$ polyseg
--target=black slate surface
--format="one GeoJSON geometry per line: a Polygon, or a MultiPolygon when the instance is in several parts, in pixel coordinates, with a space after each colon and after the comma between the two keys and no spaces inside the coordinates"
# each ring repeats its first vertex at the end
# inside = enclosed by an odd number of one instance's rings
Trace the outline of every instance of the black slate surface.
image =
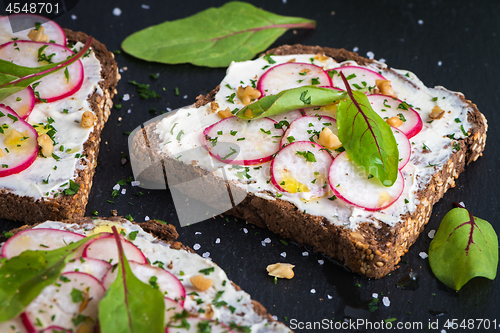
{"type": "MultiPolygon", "coordinates": [[[[500,234],[499,164],[498,147],[500,140],[497,84],[499,75],[498,56],[500,52],[500,7],[497,1],[482,2],[464,1],[328,1],[269,0],[249,2],[277,14],[306,17],[317,21],[317,29],[310,31],[288,32],[276,41],[273,46],[298,43],[356,50],[363,56],[372,51],[376,59],[384,58],[391,67],[413,71],[427,86],[442,85],[451,90],[463,92],[486,116],[490,128],[484,156],[467,168],[455,185],[434,208],[431,220],[422,234],[404,257],[400,268],[385,278],[373,281],[349,272],[332,261],[289,241],[287,246],[276,236],[265,230],[248,225],[244,221],[221,217],[179,229],[180,241],[192,247],[200,243],[199,255],[208,252],[211,258],[223,268],[231,279],[264,305],[277,318],[295,328],[297,323],[334,323],[346,317],[369,320],[350,331],[381,332],[381,321],[392,318],[408,327],[421,323],[423,328],[408,331],[442,331],[447,320],[454,320],[458,329],[445,328],[447,332],[481,332],[486,330],[484,324],[490,323],[490,330],[500,329],[500,280],[474,279],[458,292],[449,290],[433,276],[427,260],[420,258],[419,253],[428,251],[430,230],[437,229],[441,220],[455,201],[463,201],[473,214],[487,220],[500,234]],[[266,273],[265,266],[282,260],[295,264],[295,277],[291,280],[274,282],[266,273]],[[395,285],[411,271],[419,276],[419,287],[415,290],[401,290],[395,285]],[[390,306],[380,304],[375,312],[369,312],[366,307],[374,292],[389,297],[390,306]],[[264,246],[260,243],[267,237],[272,242],[264,246]],[[489,319],[479,327],[481,319],[489,319]]],[[[206,93],[216,86],[225,74],[225,68],[213,69],[187,65],[165,65],[141,61],[122,52],[115,58],[123,71],[115,103],[123,105],[120,110],[114,110],[102,134],[101,152],[86,215],[96,211],[102,216],[110,216],[113,208],[121,215],[130,215],[139,222],[147,216],[178,224],[169,192],[164,190],[146,190],[126,185],[127,192],[108,203],[113,186],[120,180],[132,176],[130,164],[121,162],[122,155],[128,153],[126,133],[169,108],[174,109],[193,103],[197,95],[206,93]],[[140,100],[129,80],[150,84],[162,97],[157,100],[140,100]],[[132,95],[129,101],[119,100],[126,93],[132,95]],[[161,74],[156,81],[148,76],[154,73],[161,74]],[[178,97],[174,93],[176,86],[179,91],[178,97]],[[158,113],[149,112],[154,107],[158,113]]],[[[109,50],[119,50],[122,40],[132,33],[151,25],[188,16],[208,7],[222,5],[224,1],[116,1],[82,0],[71,12],[57,19],[61,26],[86,32],[106,44],[109,50]],[[115,7],[121,8],[121,16],[112,15],[115,7]]],[[[0,230],[8,230],[22,224],[3,220],[0,230]]],[[[321,327],[309,330],[294,329],[298,332],[321,332],[321,327]]],[[[327,331],[333,331],[336,326],[328,326],[327,331]]]]}

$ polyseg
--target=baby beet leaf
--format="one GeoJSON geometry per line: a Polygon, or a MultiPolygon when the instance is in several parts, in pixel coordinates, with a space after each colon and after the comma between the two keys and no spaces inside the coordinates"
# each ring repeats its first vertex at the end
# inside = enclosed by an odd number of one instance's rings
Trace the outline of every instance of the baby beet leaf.
{"type": "Polygon", "coordinates": [[[498,251],[498,238],[493,228],[488,222],[474,216],[466,209],[460,206],[462,208],[455,208],[448,212],[444,218],[429,247],[429,262],[433,272],[439,280],[449,287],[458,291],[471,279],[479,276],[488,278],[493,280],[496,276],[499,257],[498,251]]]}
{"type": "Polygon", "coordinates": [[[390,127],[372,108],[365,94],[356,91],[352,91],[343,73],[340,73],[348,92],[350,98],[339,103],[337,110],[337,123],[339,138],[348,154],[356,164],[362,167],[370,174],[378,178],[384,186],[392,186],[396,180],[398,175],[398,167],[399,153],[396,141],[390,127]]]}
{"type": "Polygon", "coordinates": [[[113,226],[113,233],[117,244],[119,256],[118,273],[115,281],[111,284],[104,297],[99,304],[99,311],[100,333],[140,333],[144,332],[153,333],[162,333],[165,331],[164,326],[164,319],[165,305],[162,293],[148,284],[144,283],[134,276],[124,253],[117,229],[113,226]]]}
{"type": "Polygon", "coordinates": [[[0,269],[0,323],[14,318],[23,312],[27,305],[36,298],[45,287],[55,282],[60,276],[63,269],[76,252],[92,238],[98,235],[93,235],[59,249],[43,251],[36,251],[28,250],[4,262],[0,269]]]}
{"type": "Polygon", "coordinates": [[[287,17],[278,15],[259,9],[248,3],[234,1],[217,8],[210,8],[187,18],[162,23],[158,25],[149,27],[133,34],[125,39],[122,44],[123,50],[131,55],[144,60],[171,64],[184,63],[190,63],[201,66],[216,67],[227,67],[233,61],[242,61],[251,59],[259,52],[264,50],[289,29],[297,29],[302,28],[311,29],[315,28],[315,21],[297,17],[287,17]]]}

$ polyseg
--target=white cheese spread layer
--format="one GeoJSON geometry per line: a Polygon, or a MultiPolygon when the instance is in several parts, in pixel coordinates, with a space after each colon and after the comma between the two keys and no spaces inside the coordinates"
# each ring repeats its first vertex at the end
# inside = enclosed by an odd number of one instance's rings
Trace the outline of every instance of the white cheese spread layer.
{"type": "MultiPolygon", "coordinates": [[[[277,197],[290,202],[306,213],[325,217],[333,224],[356,229],[360,223],[369,221],[386,223],[392,226],[401,221],[401,216],[408,212],[413,213],[417,208],[419,201],[415,194],[418,190],[426,185],[434,173],[438,172],[456,150],[455,139],[464,138],[472,125],[467,120],[467,113],[472,110],[457,94],[440,87],[428,88],[413,73],[403,70],[394,70],[381,73],[391,84],[399,99],[408,103],[419,113],[423,123],[423,128],[417,135],[411,138],[412,153],[410,161],[401,171],[405,181],[405,188],[399,199],[386,209],[374,212],[367,211],[339,200],[329,200],[331,192],[320,198],[308,198],[306,193],[290,193],[278,191],[270,182],[270,162],[247,167],[246,172],[251,177],[242,179],[240,169],[211,158],[205,149],[192,149],[203,146],[203,130],[208,126],[222,120],[217,114],[212,112],[209,104],[198,108],[191,106],[179,110],[174,114],[163,119],[157,126],[156,131],[161,141],[161,151],[178,160],[187,164],[194,164],[211,171],[220,176],[224,173],[226,178],[235,182],[243,189],[265,199],[273,200],[277,197]],[[435,105],[446,111],[443,118],[433,121],[428,117],[435,105]]],[[[264,57],[251,61],[232,63],[220,85],[220,89],[215,98],[220,110],[240,108],[244,106],[235,93],[238,87],[253,86],[271,65],[264,57]]],[[[358,65],[351,61],[336,63],[331,57],[323,61],[316,59],[314,54],[302,55],[273,56],[274,66],[291,61],[308,63],[312,63],[326,70],[345,65],[358,65]]],[[[284,119],[290,122],[298,116],[289,113],[270,118],[278,121],[284,119]]],[[[387,65],[375,62],[366,67],[379,73],[387,65]]]]}

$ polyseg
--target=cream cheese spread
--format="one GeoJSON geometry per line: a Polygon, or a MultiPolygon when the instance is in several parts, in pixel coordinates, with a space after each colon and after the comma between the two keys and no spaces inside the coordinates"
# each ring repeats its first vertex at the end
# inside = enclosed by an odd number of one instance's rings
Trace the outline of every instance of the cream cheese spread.
{"type": "MultiPolygon", "coordinates": [[[[329,200],[331,192],[323,197],[311,199],[304,193],[294,193],[280,192],[270,182],[270,161],[257,166],[248,166],[246,170],[250,178],[241,179],[238,173],[240,169],[211,158],[205,149],[191,149],[203,146],[203,130],[208,126],[221,120],[220,116],[211,111],[210,105],[205,105],[198,108],[191,106],[179,110],[174,114],[163,119],[155,129],[161,140],[161,152],[187,164],[195,164],[213,172],[222,177],[224,168],[226,179],[236,182],[238,186],[263,198],[274,201],[276,197],[290,202],[306,213],[325,217],[333,224],[356,229],[360,223],[370,221],[376,223],[383,222],[392,226],[401,221],[404,213],[414,213],[419,203],[416,192],[427,184],[434,173],[443,168],[450,157],[457,149],[456,139],[464,138],[472,125],[467,121],[467,114],[471,109],[457,94],[440,87],[428,88],[411,72],[404,70],[384,70],[382,74],[391,84],[398,97],[413,107],[419,114],[423,122],[423,128],[419,133],[410,139],[412,150],[411,158],[408,164],[401,170],[405,183],[404,191],[398,200],[388,208],[375,212],[371,212],[346,203],[340,200],[329,200]],[[428,116],[436,105],[446,112],[441,119],[433,120],[428,116]]],[[[220,89],[214,98],[220,110],[240,108],[244,106],[235,93],[238,87],[253,86],[271,65],[264,57],[251,61],[232,63],[220,85],[220,89]]],[[[358,65],[352,61],[337,63],[332,59],[319,60],[313,54],[300,55],[272,56],[274,66],[291,61],[316,64],[326,70],[347,65],[358,65]]],[[[385,64],[374,62],[366,67],[377,72],[387,68],[385,64]]],[[[287,114],[271,117],[278,121],[287,117],[287,114]]],[[[290,113],[287,120],[290,122],[298,116],[290,113]]]]}

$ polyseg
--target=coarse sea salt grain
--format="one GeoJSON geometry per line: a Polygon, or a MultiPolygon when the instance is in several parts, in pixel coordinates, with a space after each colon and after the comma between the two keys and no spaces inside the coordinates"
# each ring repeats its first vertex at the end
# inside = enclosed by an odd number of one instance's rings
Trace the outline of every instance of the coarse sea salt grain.
{"type": "Polygon", "coordinates": [[[420,19],[419,21],[418,19],[418,24],[421,25],[423,25],[424,21],[420,19]]]}
{"type": "Polygon", "coordinates": [[[141,8],[146,9],[150,9],[150,6],[146,4],[142,4],[141,7],[141,8]]]}
{"type": "Polygon", "coordinates": [[[116,184],[112,189],[117,191],[120,190],[120,185],[118,184],[116,184]]]}
{"type": "Polygon", "coordinates": [[[77,18],[77,16],[73,14],[72,13],[71,18],[72,20],[76,20],[77,18]]]}
{"type": "Polygon", "coordinates": [[[353,52],[358,52],[359,50],[359,49],[356,45],[353,49],[353,52]]]}
{"type": "Polygon", "coordinates": [[[126,189],[125,188],[121,190],[121,194],[124,195],[126,194],[126,189]]]}
{"type": "Polygon", "coordinates": [[[321,266],[322,265],[324,264],[324,260],[318,260],[318,262],[321,266]]]}
{"type": "Polygon", "coordinates": [[[378,293],[373,293],[372,296],[372,298],[378,298],[378,293]]]}
{"type": "Polygon", "coordinates": [[[310,254],[306,251],[304,252],[302,252],[303,257],[304,256],[308,256],[310,254]]]}
{"type": "Polygon", "coordinates": [[[127,112],[129,114],[133,111],[130,109],[128,109],[127,112]]]}
{"type": "Polygon", "coordinates": [[[208,258],[210,256],[210,252],[206,252],[202,254],[203,259],[204,258],[208,258]]]}
{"type": "Polygon", "coordinates": [[[389,305],[390,307],[390,301],[388,297],[386,296],[384,296],[382,300],[384,306],[388,307],[389,305]]]}
{"type": "Polygon", "coordinates": [[[188,95],[184,95],[183,98],[183,99],[187,99],[188,97],[188,95]]]}
{"type": "Polygon", "coordinates": [[[243,231],[245,234],[249,232],[248,231],[246,228],[243,228],[243,231]]]}
{"type": "Polygon", "coordinates": [[[420,252],[419,255],[422,259],[424,259],[428,258],[428,254],[425,252],[420,252]]]}
{"type": "Polygon", "coordinates": [[[215,241],[216,244],[219,244],[220,242],[220,238],[217,238],[215,241]]]}
{"type": "Polygon", "coordinates": [[[434,230],[429,231],[428,236],[429,238],[433,239],[435,235],[436,231],[437,230],[432,229],[434,230]]]}
{"type": "Polygon", "coordinates": [[[193,245],[193,249],[195,250],[199,250],[201,247],[201,245],[197,243],[193,245]]]}
{"type": "Polygon", "coordinates": [[[149,216],[145,216],[144,221],[146,222],[150,220],[150,217],[149,216]]]}
{"type": "Polygon", "coordinates": [[[274,315],[273,314],[272,318],[277,321],[278,319],[278,317],[274,315]]]}
{"type": "Polygon", "coordinates": [[[264,241],[264,243],[271,243],[271,239],[269,238],[265,238],[264,241]]]}
{"type": "Polygon", "coordinates": [[[113,15],[118,16],[120,16],[122,12],[120,8],[116,7],[113,9],[113,15]]]}
{"type": "Polygon", "coordinates": [[[122,98],[123,101],[128,101],[130,99],[130,95],[128,94],[124,94],[122,98]]]}
{"type": "Polygon", "coordinates": [[[329,299],[330,299],[334,298],[330,295],[327,295],[328,300],[329,299]]]}
{"type": "Polygon", "coordinates": [[[285,258],[286,256],[286,252],[282,252],[280,255],[285,258]]]}
{"type": "Polygon", "coordinates": [[[131,186],[136,187],[134,186],[139,186],[140,185],[140,181],[132,181],[131,184],[131,186]]]}
{"type": "Polygon", "coordinates": [[[366,54],[366,56],[370,59],[374,59],[374,53],[372,51],[368,51],[366,54]]]}
{"type": "Polygon", "coordinates": [[[440,66],[442,66],[442,61],[438,61],[437,65],[440,66]]]}
{"type": "Polygon", "coordinates": [[[316,290],[315,289],[311,289],[310,292],[310,293],[314,293],[312,294],[316,293],[316,290]]]}
{"type": "Polygon", "coordinates": [[[194,235],[201,235],[202,233],[198,231],[194,233],[196,234],[194,235]]]}

